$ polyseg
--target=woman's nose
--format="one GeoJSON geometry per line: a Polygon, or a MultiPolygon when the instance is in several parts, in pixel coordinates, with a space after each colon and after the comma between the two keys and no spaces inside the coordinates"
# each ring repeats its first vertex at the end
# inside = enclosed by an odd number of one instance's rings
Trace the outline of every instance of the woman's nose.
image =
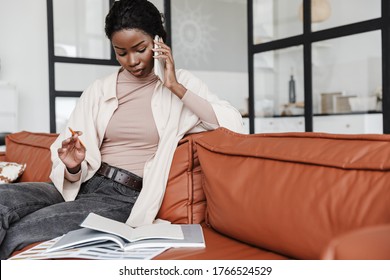
{"type": "Polygon", "coordinates": [[[127,60],[128,65],[131,66],[135,66],[139,64],[139,60],[137,56],[138,55],[133,54],[129,54],[127,60]]]}

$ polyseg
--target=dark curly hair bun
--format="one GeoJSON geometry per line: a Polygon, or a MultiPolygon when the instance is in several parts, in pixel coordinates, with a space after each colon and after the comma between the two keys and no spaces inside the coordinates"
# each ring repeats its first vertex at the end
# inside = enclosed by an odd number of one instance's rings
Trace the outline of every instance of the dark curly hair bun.
{"type": "Polygon", "coordinates": [[[166,32],[163,26],[163,16],[157,8],[150,2],[146,0],[122,0],[118,1],[115,1],[111,7],[105,19],[105,31],[106,35],[110,40],[115,32],[125,29],[137,29],[149,34],[153,39],[155,35],[159,35],[165,42],[166,38],[166,32]]]}

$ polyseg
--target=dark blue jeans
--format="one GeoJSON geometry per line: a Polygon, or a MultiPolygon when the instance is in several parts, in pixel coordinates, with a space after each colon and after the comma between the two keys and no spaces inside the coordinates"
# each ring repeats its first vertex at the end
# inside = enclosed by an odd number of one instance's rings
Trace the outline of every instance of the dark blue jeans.
{"type": "Polygon", "coordinates": [[[77,229],[86,216],[91,212],[122,222],[126,221],[139,194],[138,192],[104,177],[99,175],[94,175],[91,179],[82,184],[80,191],[75,201],[65,202],[62,197],[52,183],[21,183],[0,185],[0,259],[5,259],[9,257],[13,251],[18,250],[29,244],[40,241],[48,240],[64,234],[71,230],[77,229]]]}

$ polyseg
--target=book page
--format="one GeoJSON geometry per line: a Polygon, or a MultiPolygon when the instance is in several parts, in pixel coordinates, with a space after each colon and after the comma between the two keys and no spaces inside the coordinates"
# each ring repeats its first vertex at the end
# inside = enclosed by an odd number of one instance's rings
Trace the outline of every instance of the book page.
{"type": "Polygon", "coordinates": [[[80,226],[104,232],[115,234],[125,239],[129,242],[134,242],[134,241],[152,238],[159,238],[180,239],[184,238],[182,230],[180,225],[175,225],[166,223],[146,225],[137,228],[133,228],[126,224],[110,219],[101,216],[93,213],[90,213],[80,226]]]}
{"type": "Polygon", "coordinates": [[[65,249],[74,248],[82,246],[87,246],[95,244],[103,243],[109,241],[111,241],[115,243],[123,250],[125,246],[126,242],[122,238],[112,234],[94,230],[87,228],[80,229],[71,231],[64,235],[52,246],[46,250],[48,252],[52,252],[61,250],[65,249]]]}
{"type": "Polygon", "coordinates": [[[94,213],[90,213],[80,226],[83,227],[92,229],[109,233],[115,234],[125,239],[130,242],[132,241],[134,228],[133,228],[126,224],[107,218],[101,216],[94,213]]]}
{"type": "Polygon", "coordinates": [[[125,251],[132,250],[138,248],[142,248],[165,247],[184,247],[201,248],[205,248],[205,242],[202,227],[198,224],[184,224],[179,226],[183,229],[182,230],[184,238],[182,239],[162,239],[160,238],[140,240],[135,242],[129,243],[125,246],[125,251]]]}
{"type": "Polygon", "coordinates": [[[182,230],[180,225],[170,224],[166,223],[162,223],[160,224],[155,224],[147,225],[135,228],[133,234],[133,242],[135,241],[147,239],[175,239],[179,240],[184,238],[182,230]]]}

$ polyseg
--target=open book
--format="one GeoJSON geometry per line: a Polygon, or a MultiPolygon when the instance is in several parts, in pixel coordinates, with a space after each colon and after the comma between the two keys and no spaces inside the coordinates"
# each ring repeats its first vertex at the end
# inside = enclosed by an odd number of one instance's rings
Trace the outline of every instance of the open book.
{"type": "Polygon", "coordinates": [[[107,242],[114,242],[124,251],[137,248],[166,247],[205,247],[205,243],[201,226],[198,224],[186,224],[182,225],[165,223],[159,223],[133,228],[126,224],[103,217],[91,212],[81,225],[82,229],[71,231],[64,235],[52,246],[46,252],[52,252],[60,250],[84,246],[90,246],[94,244],[99,244],[107,242]]]}
{"type": "Polygon", "coordinates": [[[120,249],[116,243],[110,242],[93,245],[61,250],[51,252],[47,252],[47,249],[51,247],[60,237],[55,238],[38,244],[9,258],[11,260],[34,260],[57,259],[87,259],[91,260],[95,259],[97,260],[101,259],[106,260],[149,260],[162,253],[169,248],[160,247],[154,248],[140,248],[124,251],[120,249]]]}

